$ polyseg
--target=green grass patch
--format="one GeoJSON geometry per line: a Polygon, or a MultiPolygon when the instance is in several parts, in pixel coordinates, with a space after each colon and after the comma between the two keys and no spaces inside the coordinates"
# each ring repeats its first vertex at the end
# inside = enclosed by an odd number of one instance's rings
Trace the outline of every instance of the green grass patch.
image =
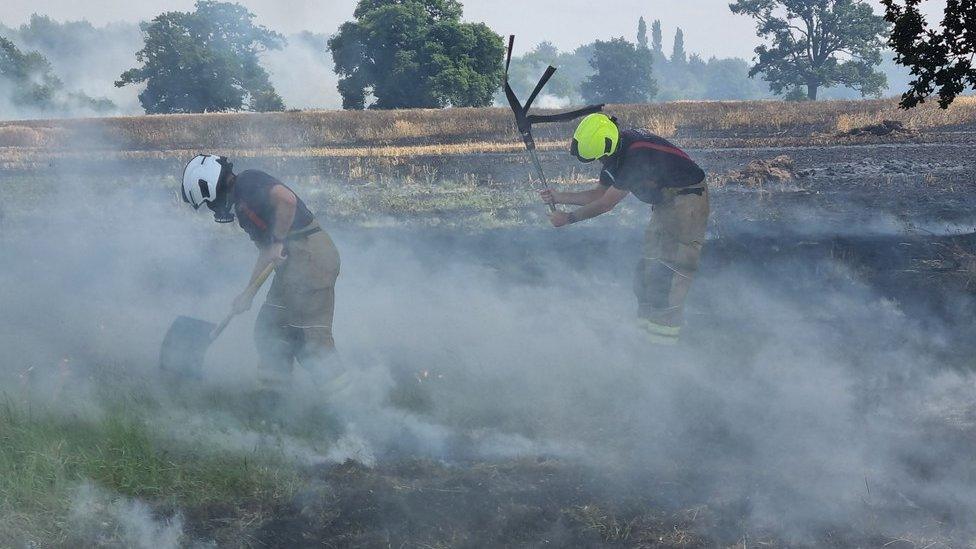
{"type": "Polygon", "coordinates": [[[231,507],[249,502],[273,502],[291,497],[298,484],[298,470],[275,457],[256,453],[246,455],[207,451],[203,440],[198,447],[174,445],[160,439],[150,424],[131,412],[116,410],[97,420],[86,420],[46,413],[28,412],[7,404],[0,408],[0,546],[29,538],[45,544],[65,539],[65,530],[73,493],[82,482],[91,481],[108,492],[144,500],[154,505],[189,508],[215,503],[231,507]]]}

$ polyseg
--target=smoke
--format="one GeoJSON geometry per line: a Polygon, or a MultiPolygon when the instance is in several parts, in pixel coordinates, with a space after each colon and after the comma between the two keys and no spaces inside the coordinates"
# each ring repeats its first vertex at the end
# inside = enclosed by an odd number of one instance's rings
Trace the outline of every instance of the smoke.
{"type": "Polygon", "coordinates": [[[569,107],[571,103],[570,98],[557,96],[549,94],[540,94],[534,103],[538,108],[549,109],[557,109],[569,107]]]}
{"type": "Polygon", "coordinates": [[[100,547],[127,547],[139,549],[176,549],[193,545],[184,541],[183,522],[182,517],[178,514],[168,518],[156,518],[148,505],[140,501],[117,496],[107,493],[91,483],[84,483],[77,489],[73,499],[69,518],[75,543],[90,544],[100,547]]]}
{"type": "MultiPolygon", "coordinates": [[[[975,508],[969,394],[973,381],[955,350],[968,333],[959,326],[971,298],[958,296],[960,317],[939,317],[884,293],[840,258],[810,255],[774,256],[759,249],[727,258],[722,246],[749,231],[724,228],[722,240],[712,237],[691,301],[686,347],[665,350],[648,344],[633,324],[632,269],[640,249],[640,229],[627,223],[605,223],[557,232],[539,227],[456,234],[434,229],[380,230],[323,221],[341,250],[343,266],[337,289],[336,337],[342,360],[324,370],[297,369],[283,418],[286,423],[323,409],[337,424],[306,434],[268,435],[210,396],[217,393],[245,399],[258,373],[250,329],[257,309],[236,320],[210,351],[204,381],[175,395],[167,391],[156,368],[160,339],[177,314],[219,320],[247,278],[255,250],[235,227],[214,225],[206,212],[193,213],[173,198],[179,170],[131,179],[107,196],[104,177],[65,165],[47,174],[52,182],[32,198],[4,196],[3,211],[17,212],[0,233],[0,375],[10,388],[30,369],[28,397],[71,416],[97,421],[105,392],[148,391],[161,405],[148,420],[162,435],[161,444],[197,444],[216,452],[244,453],[267,446],[299,464],[329,464],[354,459],[368,465],[415,456],[456,462],[547,455],[582,464],[624,482],[653,487],[665,503],[708,502],[738,506],[743,524],[774,530],[789,539],[808,540],[833,525],[872,520],[883,529],[906,529],[937,519],[964,529],[975,508]],[[349,373],[349,385],[335,390],[328,384],[339,368],[349,373]]],[[[75,509],[137,546],[143,538],[179,543],[179,517],[160,522],[143,505],[83,486],[75,509]]],[[[807,231],[816,238],[831,231],[821,226],[807,231]]],[[[312,203],[312,208],[327,213],[327,203],[312,203]]],[[[295,186],[301,196],[314,190],[295,186]]]]}
{"type": "MultiPolygon", "coordinates": [[[[27,44],[31,47],[38,48],[51,62],[56,74],[63,80],[68,89],[80,92],[94,98],[106,98],[115,105],[115,110],[108,114],[131,115],[144,114],[137,95],[142,91],[139,86],[116,87],[114,83],[125,70],[138,66],[135,54],[143,45],[143,37],[138,25],[120,22],[94,28],[92,32],[81,34],[77,39],[77,43],[58,44],[45,47],[44,43],[27,44]]],[[[90,111],[78,109],[70,113],[73,117],[93,115],[90,111]]],[[[93,114],[105,116],[105,112],[97,112],[93,114]]]]}
{"type": "Polygon", "coordinates": [[[333,70],[331,54],[328,49],[326,36],[305,32],[288,37],[288,44],[280,50],[267,51],[262,56],[262,64],[268,71],[273,85],[288,109],[336,109],[341,107],[341,98],[337,90],[338,76],[333,70]]]}
{"type": "MultiPolygon", "coordinates": [[[[11,119],[102,116],[107,115],[136,115],[144,112],[138,98],[142,86],[131,85],[118,88],[114,84],[123,72],[139,65],[134,54],[143,47],[143,36],[137,24],[120,22],[96,27],[85,21],[58,22],[43,16],[35,16],[30,22],[15,29],[0,26],[0,36],[8,37],[24,52],[37,51],[51,63],[52,72],[65,84],[48,105],[15,104],[10,100],[15,90],[5,88],[0,80],[0,117],[11,119]],[[90,98],[110,100],[114,107],[92,102],[90,98]]],[[[326,36],[305,31],[290,36],[284,49],[264,52],[261,61],[270,74],[272,83],[289,109],[332,109],[341,107],[341,99],[337,91],[338,76],[334,73],[326,36]]]]}
{"type": "Polygon", "coordinates": [[[71,117],[93,117],[119,113],[118,107],[115,103],[109,104],[103,98],[96,99],[70,89],[54,89],[49,101],[42,104],[34,104],[13,100],[18,94],[19,84],[7,81],[0,80],[0,118],[18,120],[44,118],[71,117]]]}
{"type": "MultiPolygon", "coordinates": [[[[113,114],[142,114],[137,95],[140,90],[135,87],[116,88],[114,83],[124,71],[136,65],[135,53],[142,47],[142,36],[138,25],[133,23],[114,23],[96,27],[85,21],[57,21],[45,16],[34,15],[28,22],[17,28],[8,29],[0,26],[0,35],[12,40],[23,52],[39,52],[51,65],[53,74],[63,82],[63,88],[58,90],[50,105],[16,105],[0,103],[0,115],[6,118],[71,117],[113,114]],[[111,101],[112,106],[102,104],[104,99],[111,101]]],[[[12,96],[11,90],[0,90],[0,102],[12,96]]]]}

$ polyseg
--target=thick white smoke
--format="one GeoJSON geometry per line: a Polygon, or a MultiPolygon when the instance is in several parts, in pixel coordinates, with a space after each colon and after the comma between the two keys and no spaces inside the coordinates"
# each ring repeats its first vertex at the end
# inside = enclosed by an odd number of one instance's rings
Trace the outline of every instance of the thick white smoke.
{"type": "Polygon", "coordinates": [[[337,109],[341,107],[341,98],[337,90],[338,78],[333,69],[332,58],[327,46],[327,37],[310,33],[302,33],[288,37],[288,44],[282,49],[265,52],[262,57],[262,64],[268,70],[272,84],[283,100],[287,109],[337,109]]]}
{"type": "MultiPolygon", "coordinates": [[[[946,516],[961,523],[976,509],[966,425],[957,420],[973,377],[947,369],[941,358],[960,336],[952,318],[918,317],[876,290],[840,258],[802,256],[781,260],[745,255],[720,262],[722,242],[713,237],[692,296],[686,348],[662,349],[646,343],[633,323],[634,305],[630,288],[641,228],[609,221],[559,232],[543,227],[464,233],[432,229],[380,230],[322,220],[341,250],[343,266],[337,289],[336,339],[352,385],[334,394],[314,382],[330,373],[299,370],[285,410],[294,417],[323,408],[339,426],[306,435],[268,436],[208,397],[215,392],[241,396],[252,389],[257,369],[250,329],[257,309],[236,320],[211,350],[204,382],[179,394],[168,393],[157,369],[159,343],[172,318],[184,314],[217,321],[246,282],[255,250],[236,227],[213,225],[208,211],[193,213],[173,198],[178,172],[115,179],[81,172],[67,164],[49,174],[53,183],[31,200],[4,198],[3,209],[18,213],[5,224],[0,242],[0,373],[7,388],[32,367],[33,401],[66,414],[98,420],[104,379],[112,379],[114,394],[148,390],[162,405],[148,420],[163,437],[159,444],[197,445],[219,452],[248,452],[267,445],[300,465],[356,460],[368,464],[419,456],[448,460],[554,456],[600,470],[623,481],[656,483],[667,498],[743,502],[742,517],[748,524],[779,529],[792,539],[805,540],[821,526],[873,518],[886,527],[900,527],[904,502],[946,509],[946,516]]],[[[150,531],[164,537],[179,530],[173,522],[150,531]]],[[[299,195],[311,196],[313,189],[296,186],[299,195]]],[[[121,164],[103,173],[127,173],[121,164]]],[[[313,209],[328,212],[328,204],[312,203],[313,209]]]]}

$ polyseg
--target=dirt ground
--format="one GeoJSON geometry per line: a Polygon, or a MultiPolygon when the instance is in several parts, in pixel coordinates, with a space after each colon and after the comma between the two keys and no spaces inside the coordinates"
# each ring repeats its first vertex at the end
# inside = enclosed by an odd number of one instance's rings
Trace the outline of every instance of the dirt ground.
{"type": "MultiPolygon", "coordinates": [[[[186,510],[187,532],[198,538],[259,547],[734,547],[960,547],[973,540],[963,501],[929,488],[929,482],[971,482],[976,403],[970,394],[919,417],[917,408],[904,404],[916,397],[916,383],[935,369],[968,373],[976,366],[971,275],[955,262],[956,246],[971,251],[976,241],[971,234],[939,238],[928,235],[830,235],[798,241],[789,234],[712,240],[690,304],[687,345],[695,363],[722,379],[755,369],[770,342],[786,345],[785,368],[817,348],[815,363],[834,361],[852,381],[855,413],[843,421],[872,423],[872,416],[897,415],[899,443],[889,456],[897,473],[865,471],[858,502],[840,517],[827,513],[798,530],[788,527],[792,508],[819,504],[805,481],[786,480],[773,470],[765,471],[757,454],[772,450],[740,433],[739,406],[752,407],[733,396],[714,398],[714,387],[693,391],[679,408],[685,420],[672,422],[664,442],[676,445],[666,464],[643,465],[643,436],[659,445],[661,435],[642,435],[643,422],[600,412],[565,435],[621,458],[601,466],[562,455],[530,452],[518,458],[486,459],[457,439],[445,457],[422,458],[392,446],[371,468],[354,462],[310,468],[307,488],[293,500],[261,508],[262,519],[244,531],[225,528],[240,510],[212,507],[186,510]],[[772,306],[729,299],[730,279],[742,281],[742,292],[761,292],[772,306]],[[896,358],[903,353],[923,356],[927,374],[901,367],[896,358]],[[757,522],[754,518],[769,497],[785,506],[781,513],[757,522]]],[[[370,237],[403,249],[438,250],[419,259],[431,271],[472,266],[489,270],[499,286],[549,284],[555,264],[586,280],[600,280],[616,293],[626,292],[633,250],[639,249],[638,230],[615,236],[597,228],[556,241],[544,230],[511,229],[464,235],[436,230],[374,232],[370,237]]],[[[458,391],[457,399],[477,398],[479,379],[447,367],[450,383],[432,382],[415,391],[417,371],[425,362],[407,354],[395,368],[402,386],[391,397],[392,405],[442,424],[452,424],[457,410],[447,394],[458,391]]],[[[537,436],[536,427],[510,425],[507,410],[499,410],[499,419],[471,419],[474,432],[491,424],[537,436]]],[[[765,397],[760,389],[748,399],[765,397]]],[[[588,408],[585,396],[576,405],[588,408]]]]}
{"type": "MultiPolygon", "coordinates": [[[[898,331],[851,336],[850,327],[876,323],[864,310],[842,308],[847,318],[838,323],[838,310],[828,304],[837,295],[867,287],[872,299],[889,300],[924,326],[938,325],[944,340],[923,345],[923,352],[945,368],[970,371],[976,355],[973,294],[976,271],[975,164],[971,163],[972,133],[960,132],[929,137],[931,142],[884,143],[773,149],[703,149],[690,151],[713,175],[737,170],[754,160],[789,154],[796,166],[796,179],[757,186],[728,182],[716,186],[708,247],[690,308],[688,344],[744,357],[755,351],[756,342],[779,335],[740,309],[730,308],[719,295],[729,287],[717,273],[731,268],[767,282],[769,292],[782,296],[801,296],[809,322],[824,327],[838,349],[867,348],[846,358],[851,369],[873,364],[908,335],[898,331]],[[808,303],[805,296],[823,296],[808,303]]],[[[258,536],[264,544],[283,546],[327,540],[335,546],[564,546],[693,547],[724,546],[895,547],[956,546],[970,542],[965,526],[945,502],[880,480],[851,521],[826,524],[795,538],[774,526],[766,530],[739,522],[751,513],[750,490],[723,494],[722,481],[700,473],[708,467],[695,458],[671,478],[648,478],[628,472],[576,467],[571,462],[540,458],[515,462],[439,463],[396,460],[371,471],[350,465],[323,470],[321,478],[336,498],[336,505],[324,511],[312,503],[286,505],[258,536]],[[880,524],[895,516],[912,525],[901,533],[880,524]]],[[[504,229],[461,236],[433,231],[438,246],[520,280],[530,280],[548,268],[539,258],[552,251],[575,270],[596,270],[598,281],[608,276],[600,265],[614,265],[616,290],[625,291],[646,212],[634,205],[634,211],[573,238],[555,238],[542,229],[504,229]]],[[[941,478],[959,473],[952,459],[940,459],[971,439],[965,422],[928,430],[921,443],[947,452],[910,450],[897,457],[912,478],[941,478]]],[[[521,184],[522,158],[510,156],[445,161],[442,172],[477,173],[484,185],[521,184]]],[[[721,426],[679,435],[703,453],[731,452],[721,426]]],[[[581,178],[580,168],[553,153],[545,156],[552,178],[581,178]]],[[[862,407],[880,406],[878,377],[864,373],[862,407]]],[[[762,493],[778,481],[757,475],[751,489],[762,493]]]]}
{"type": "MultiPolygon", "coordinates": [[[[391,369],[397,382],[389,407],[469,435],[491,427],[532,439],[549,429],[620,459],[601,466],[568,453],[528,450],[523,456],[481,456],[462,435],[436,458],[388,446],[370,467],[353,462],[305,467],[307,486],[291,501],[255,501],[241,507],[210,505],[182,510],[188,537],[225,546],[298,547],[961,547],[973,544],[971,488],[976,474],[976,400],[965,394],[944,407],[918,388],[932,376],[971,375],[976,363],[976,199],[973,131],[956,128],[900,140],[877,139],[823,146],[750,148],[692,143],[688,150],[713,177],[713,212],[703,264],[689,304],[686,346],[674,359],[697,364],[689,377],[710,371],[720,383],[677,381],[688,398],[669,409],[682,418],[667,431],[647,410],[617,404],[561,420],[538,418],[517,409],[522,384],[483,373],[411,390],[423,362],[406,357],[391,369]],[[802,409],[782,412],[774,405],[792,401],[772,371],[830,363],[851,398],[836,425],[868,423],[862,449],[878,469],[856,472],[856,504],[834,502],[818,488],[833,466],[826,436],[792,447],[793,434],[817,422],[802,409]],[[793,159],[794,175],[786,181],[740,182],[727,177],[756,159],[769,160],[784,155],[793,159]],[[499,411],[479,416],[458,402],[497,390],[499,411]],[[769,418],[792,414],[798,418],[781,424],[769,418]],[[748,418],[749,429],[728,417],[748,418]]],[[[631,200],[615,216],[558,233],[545,226],[544,209],[534,203],[524,157],[517,154],[375,160],[343,159],[246,158],[239,165],[265,167],[305,195],[340,241],[407,254],[423,273],[489,272],[481,282],[502,294],[511,286],[527,293],[561,279],[560,296],[600,297],[598,286],[629,316],[630,282],[649,208],[631,200]]],[[[29,170],[0,168],[0,176],[24,193],[0,201],[0,245],[26,241],[20,223],[39,212],[51,192],[37,185],[58,173],[78,175],[90,184],[113,184],[94,160],[71,160],[29,170]]],[[[135,165],[136,186],[160,203],[169,202],[179,163],[159,158],[135,165]]],[[[551,178],[574,189],[590,174],[562,153],[543,154],[551,178]]],[[[642,372],[636,384],[594,401],[635,399],[656,387],[653,376],[642,372]]],[[[588,406],[591,388],[585,383],[551,397],[569,407],[588,406]]],[[[173,284],[175,266],[163,266],[143,283],[163,288],[173,284]]],[[[617,325],[594,328],[607,341],[615,341],[617,325]]],[[[619,379],[605,379],[598,389],[614,388],[619,379]]],[[[799,385],[818,379],[797,371],[799,385]]],[[[569,315],[588,306],[553,310],[569,315]]],[[[604,315],[599,322],[627,322],[604,315]]]]}

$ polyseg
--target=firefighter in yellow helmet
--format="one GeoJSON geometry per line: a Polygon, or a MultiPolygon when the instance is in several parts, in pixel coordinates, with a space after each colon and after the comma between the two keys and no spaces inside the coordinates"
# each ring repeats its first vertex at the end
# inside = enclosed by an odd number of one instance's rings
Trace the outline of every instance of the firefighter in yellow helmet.
{"type": "Polygon", "coordinates": [[[652,206],[652,215],[646,230],[643,254],[639,262],[635,282],[635,291],[638,302],[638,321],[654,343],[673,344],[678,341],[683,323],[683,306],[697,268],[704,241],[709,211],[709,198],[704,172],[684,151],[661,137],[640,129],[619,129],[616,120],[601,113],[587,115],[580,123],[571,141],[571,153],[582,162],[601,161],[602,167],[597,188],[580,192],[542,191],[542,199],[548,203],[577,205],[582,207],[570,212],[554,212],[549,216],[554,227],[565,226],[609,212],[630,193],[652,206]]]}

